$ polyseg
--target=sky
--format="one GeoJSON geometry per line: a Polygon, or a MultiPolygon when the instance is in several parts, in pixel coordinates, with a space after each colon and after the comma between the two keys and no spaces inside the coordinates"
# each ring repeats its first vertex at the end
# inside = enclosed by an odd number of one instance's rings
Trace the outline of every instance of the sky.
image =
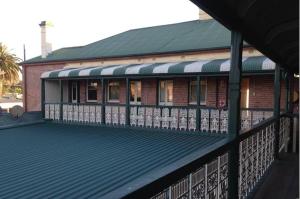
{"type": "Polygon", "coordinates": [[[39,23],[42,21],[50,21],[53,25],[50,30],[50,39],[54,50],[64,47],[77,46],[85,45],[131,29],[188,21],[198,19],[199,8],[188,0],[126,0],[87,0],[83,1],[75,0],[8,0],[1,2],[0,23],[0,42],[4,43],[12,53],[23,59],[23,44],[25,44],[26,50],[26,58],[28,59],[37,56],[41,54],[40,39],[40,30],[39,23]]]}

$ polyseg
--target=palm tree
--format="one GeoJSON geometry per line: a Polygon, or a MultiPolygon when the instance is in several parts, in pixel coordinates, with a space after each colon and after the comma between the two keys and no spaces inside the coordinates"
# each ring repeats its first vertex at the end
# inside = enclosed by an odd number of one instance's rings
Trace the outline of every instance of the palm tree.
{"type": "Polygon", "coordinates": [[[18,64],[18,63],[21,59],[16,56],[16,55],[9,52],[7,47],[3,44],[0,41],[0,96],[2,96],[3,88],[3,84],[6,83],[10,84],[15,83],[19,81],[19,73],[21,70],[18,64]]]}

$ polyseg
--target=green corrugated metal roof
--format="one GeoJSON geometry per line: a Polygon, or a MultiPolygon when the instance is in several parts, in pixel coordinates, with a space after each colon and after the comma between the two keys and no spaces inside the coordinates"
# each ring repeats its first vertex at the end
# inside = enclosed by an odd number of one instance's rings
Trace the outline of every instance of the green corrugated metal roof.
{"type": "Polygon", "coordinates": [[[53,52],[43,59],[40,56],[23,62],[27,64],[33,63],[57,61],[70,60],[89,59],[111,57],[120,57],[138,55],[155,54],[179,52],[204,50],[209,49],[230,48],[230,31],[216,21],[214,20],[206,20],[204,21],[196,20],[187,22],[138,29],[130,30],[113,36],[81,47],[62,48],[53,52]]]}
{"type": "MultiPolygon", "coordinates": [[[[93,67],[71,68],[67,68],[51,71],[44,72],[41,76],[41,78],[64,78],[83,77],[98,76],[96,77],[105,76],[139,76],[168,75],[184,75],[204,73],[224,73],[229,72],[230,68],[230,59],[217,59],[215,60],[203,60],[182,62],[162,63],[142,64],[120,65],[105,66],[93,67]]],[[[242,63],[242,68],[243,72],[267,72],[274,71],[275,67],[275,63],[269,59],[263,56],[256,57],[251,57],[243,58],[242,63]]]]}
{"type": "MultiPolygon", "coordinates": [[[[154,176],[158,173],[162,174],[163,168],[170,168],[170,165],[179,165],[195,154],[207,152],[214,144],[226,142],[226,138],[221,136],[212,136],[193,133],[160,132],[152,130],[136,130],[125,128],[114,128],[83,126],[63,125],[46,123],[37,125],[0,130],[0,198],[98,198],[115,190],[125,186],[138,179],[139,180],[148,175],[154,176]]],[[[131,190],[127,188],[125,192],[131,190]]]]}

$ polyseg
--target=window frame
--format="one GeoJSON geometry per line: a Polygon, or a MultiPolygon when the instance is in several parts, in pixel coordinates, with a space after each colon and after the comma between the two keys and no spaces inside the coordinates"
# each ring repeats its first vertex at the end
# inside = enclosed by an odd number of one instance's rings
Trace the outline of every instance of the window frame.
{"type": "MultiPolygon", "coordinates": [[[[201,90],[202,83],[205,84],[205,101],[201,101],[201,92],[200,95],[200,105],[205,106],[207,103],[207,94],[208,90],[207,79],[204,79],[200,80],[200,92],[202,89],[201,90]]],[[[197,80],[191,80],[189,83],[189,90],[188,97],[190,106],[191,105],[197,105],[197,99],[196,97],[196,101],[191,101],[191,90],[192,82],[195,82],[196,88],[197,86],[197,80]]],[[[196,89],[197,91],[197,88],[196,89]]],[[[196,95],[197,97],[197,94],[196,95]]]]}
{"type": "Polygon", "coordinates": [[[107,102],[112,103],[120,103],[120,82],[115,80],[110,80],[112,81],[108,81],[107,88],[107,93],[106,91],[107,97],[107,102]],[[119,90],[119,94],[118,99],[110,99],[110,84],[113,84],[114,83],[118,84],[119,90]]]}
{"type": "Polygon", "coordinates": [[[87,80],[86,83],[86,102],[90,103],[94,103],[98,101],[98,88],[99,82],[96,80],[87,80]],[[96,99],[94,100],[90,100],[89,97],[89,93],[88,95],[89,89],[89,81],[91,82],[95,81],[97,84],[95,89],[96,93],[96,99]]]}
{"type": "Polygon", "coordinates": [[[130,91],[129,95],[130,93],[129,97],[130,96],[129,102],[130,100],[130,104],[135,105],[141,105],[142,101],[142,96],[140,97],[141,99],[141,101],[137,101],[138,97],[138,91],[137,86],[138,88],[138,84],[140,81],[141,91],[141,96],[142,94],[142,81],[140,80],[132,80],[134,81],[130,81],[130,86],[129,93],[130,91]],[[134,86],[135,90],[134,100],[132,102],[131,99],[131,83],[134,82],[134,86]]]}
{"type": "Polygon", "coordinates": [[[74,81],[72,81],[71,84],[71,103],[78,103],[78,82],[74,81]],[[76,91],[76,95],[75,96],[76,96],[76,100],[75,101],[73,97],[74,97],[74,87],[76,91]],[[74,86],[75,84],[75,88],[74,86]]]}
{"type": "Polygon", "coordinates": [[[166,79],[162,80],[159,80],[158,90],[159,88],[158,95],[158,104],[164,106],[172,106],[174,101],[174,80],[172,79],[166,79]],[[161,82],[171,82],[172,84],[172,102],[168,102],[168,96],[167,87],[166,85],[164,89],[165,95],[164,100],[166,101],[162,102],[161,99],[161,82]]]}

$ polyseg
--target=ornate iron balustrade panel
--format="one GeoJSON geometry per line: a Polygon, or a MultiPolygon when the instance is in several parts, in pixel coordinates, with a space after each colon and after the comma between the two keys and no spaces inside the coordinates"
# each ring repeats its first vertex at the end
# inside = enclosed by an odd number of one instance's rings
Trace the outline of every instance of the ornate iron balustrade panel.
{"type": "MultiPolygon", "coordinates": [[[[188,171],[184,172],[183,177],[177,181],[169,182],[171,184],[164,184],[168,178],[170,179],[188,168],[178,168],[177,171],[173,171],[173,176],[167,175],[161,178],[164,189],[160,193],[155,194],[155,190],[151,190],[151,195],[155,195],[151,199],[163,199],[184,198],[199,199],[216,198],[223,199],[228,198],[229,185],[228,182],[229,177],[228,174],[228,148],[232,147],[233,143],[229,142],[219,149],[221,153],[210,153],[198,158],[199,162],[203,157],[202,161],[208,163],[199,163],[199,167],[194,165],[188,171]],[[204,159],[210,155],[211,159],[204,159]]],[[[238,187],[240,199],[249,198],[254,189],[263,180],[266,173],[274,161],[275,157],[275,134],[277,133],[275,127],[277,122],[279,122],[276,118],[271,118],[243,134],[239,135],[239,162],[237,162],[239,166],[238,174],[239,179],[238,187]]],[[[280,144],[282,147],[286,143],[288,138],[285,134],[289,131],[290,119],[288,115],[282,115],[280,118],[280,133],[281,139],[280,144]]],[[[149,189],[159,185],[159,180],[155,185],[149,186],[149,189]]],[[[143,188],[141,192],[148,193],[143,188]]]]}
{"type": "Polygon", "coordinates": [[[73,116],[74,114],[73,105],[67,105],[67,109],[68,113],[67,118],[68,121],[73,121],[74,120],[73,116]]]}
{"type": "Polygon", "coordinates": [[[91,105],[90,107],[89,105],[89,122],[92,123],[96,123],[96,107],[91,105]]]}
{"type": "Polygon", "coordinates": [[[209,131],[210,112],[209,109],[201,109],[201,116],[200,120],[201,119],[200,121],[201,125],[200,124],[201,128],[201,131],[205,131],[203,132],[209,131]]]}
{"type": "Polygon", "coordinates": [[[73,108],[73,120],[74,122],[78,122],[79,120],[79,107],[76,105],[74,105],[73,108]]]}
{"type": "Polygon", "coordinates": [[[179,125],[178,123],[179,127],[179,130],[185,130],[187,129],[187,125],[188,111],[185,109],[181,109],[183,108],[179,109],[179,125]]]}
{"type": "Polygon", "coordinates": [[[117,105],[108,105],[106,106],[105,107],[105,123],[108,125],[120,125],[124,126],[126,122],[126,107],[122,105],[123,106],[117,105]]]}
{"type": "MultiPolygon", "coordinates": [[[[129,121],[131,126],[136,126],[150,128],[170,129],[174,130],[193,131],[197,131],[221,134],[226,134],[228,127],[228,111],[224,109],[206,108],[200,108],[200,114],[198,119],[197,116],[197,107],[162,106],[130,105],[129,121]],[[199,129],[197,129],[197,124],[199,124],[199,129]]],[[[101,109],[102,105],[96,104],[62,104],[62,110],[60,110],[60,103],[45,103],[45,119],[60,120],[67,122],[76,122],[90,124],[104,124],[102,114],[104,115],[106,125],[125,125],[126,121],[126,109],[125,105],[105,105],[105,111],[103,114],[101,109]],[[60,111],[62,111],[62,118],[60,118],[60,111]]],[[[255,109],[255,110],[246,109],[241,111],[241,130],[246,130],[250,129],[259,122],[260,122],[272,116],[272,111],[255,109]]],[[[287,135],[284,130],[282,134],[287,135]]]]}
{"type": "Polygon", "coordinates": [[[67,121],[68,119],[68,109],[67,105],[63,105],[63,121],[67,121]]]}
{"type": "MultiPolygon", "coordinates": [[[[101,105],[94,105],[74,104],[63,104],[62,107],[62,121],[64,122],[75,123],[98,124],[102,124],[102,112],[101,105]]],[[[60,120],[60,104],[45,104],[45,118],[48,119],[56,120],[60,120]]],[[[119,121],[123,121],[125,117],[125,113],[119,118],[123,119],[119,121]]],[[[120,113],[122,113],[126,110],[121,109],[120,113]]],[[[125,124],[125,121],[120,124],[125,124]]]]}
{"type": "Polygon", "coordinates": [[[280,119],[280,123],[279,140],[279,152],[281,152],[284,148],[285,146],[286,148],[289,140],[290,124],[290,118],[288,117],[281,117],[280,119]]]}
{"type": "Polygon", "coordinates": [[[152,128],[170,129],[177,130],[187,130],[196,131],[196,121],[197,123],[196,114],[196,108],[178,107],[163,107],[135,106],[130,107],[130,125],[133,126],[152,128]]]}
{"type": "Polygon", "coordinates": [[[275,122],[274,122],[261,129],[257,132],[253,132],[252,135],[245,139],[240,142],[240,152],[239,175],[239,198],[247,198],[249,194],[255,186],[265,173],[272,163],[274,159],[274,152],[275,126],[275,122]]]}
{"type": "Polygon", "coordinates": [[[60,108],[60,104],[55,104],[54,107],[55,114],[54,115],[54,119],[56,120],[60,120],[61,119],[60,116],[60,110],[61,112],[60,108]]]}
{"type": "Polygon", "coordinates": [[[197,130],[196,129],[196,125],[197,121],[196,114],[197,110],[195,109],[190,109],[188,113],[188,130],[193,131],[197,130]]]}
{"type": "Polygon", "coordinates": [[[198,169],[188,175],[182,179],[171,185],[166,189],[150,198],[153,199],[212,199],[223,199],[227,198],[228,194],[228,154],[226,153],[221,156],[219,156],[215,159],[205,164],[198,169]]]}
{"type": "Polygon", "coordinates": [[[96,106],[96,110],[95,121],[98,125],[99,124],[103,123],[102,118],[102,107],[100,106],[96,106]]]}
{"type": "Polygon", "coordinates": [[[137,107],[131,107],[130,110],[130,122],[131,126],[137,126],[137,107]]]}
{"type": "Polygon", "coordinates": [[[50,105],[49,104],[45,104],[45,111],[44,115],[45,119],[50,119],[50,105]]]}
{"type": "Polygon", "coordinates": [[[126,107],[123,106],[119,106],[119,124],[124,126],[126,123],[126,107]]]}
{"type": "Polygon", "coordinates": [[[248,130],[252,128],[253,126],[258,124],[264,120],[271,118],[273,115],[273,111],[271,110],[265,109],[259,110],[261,109],[243,109],[245,110],[241,110],[241,130],[248,130]]]}
{"type": "Polygon", "coordinates": [[[84,105],[78,105],[78,121],[80,122],[84,122],[84,105]]]}
{"type": "Polygon", "coordinates": [[[228,111],[226,110],[221,110],[220,115],[220,132],[223,133],[227,133],[228,131],[228,111]]]}

